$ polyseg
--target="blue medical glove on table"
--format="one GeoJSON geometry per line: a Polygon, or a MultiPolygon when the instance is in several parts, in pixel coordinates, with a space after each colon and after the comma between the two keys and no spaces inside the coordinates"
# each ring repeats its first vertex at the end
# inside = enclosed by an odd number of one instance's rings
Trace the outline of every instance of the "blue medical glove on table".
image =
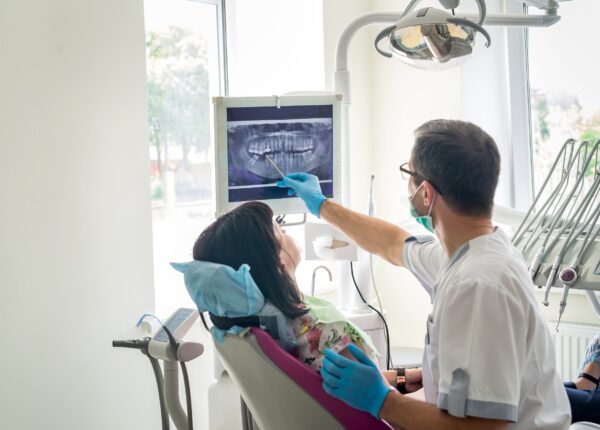
{"type": "Polygon", "coordinates": [[[359,361],[356,362],[335,353],[329,349],[325,350],[325,355],[321,372],[323,379],[323,386],[326,392],[335,397],[344,401],[354,408],[368,412],[378,419],[380,410],[387,395],[393,388],[385,384],[378,368],[365,353],[353,344],[350,344],[347,349],[359,361]]]}
{"type": "Polygon", "coordinates": [[[291,173],[282,178],[277,184],[278,187],[289,188],[288,195],[292,196],[296,194],[304,201],[307,207],[312,214],[319,217],[321,205],[326,199],[321,190],[318,177],[307,173],[291,173]]]}

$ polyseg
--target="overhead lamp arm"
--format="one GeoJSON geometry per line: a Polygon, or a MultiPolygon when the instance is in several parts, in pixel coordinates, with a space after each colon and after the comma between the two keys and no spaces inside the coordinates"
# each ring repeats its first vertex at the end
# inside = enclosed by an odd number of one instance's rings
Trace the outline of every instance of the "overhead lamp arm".
{"type": "MultiPolygon", "coordinates": [[[[348,68],[348,54],[350,42],[357,31],[366,26],[377,24],[395,24],[403,15],[403,13],[397,12],[376,12],[363,15],[352,21],[343,31],[338,41],[336,52],[336,71],[346,71],[348,68]]],[[[548,27],[559,21],[560,17],[557,13],[556,9],[547,9],[546,13],[542,15],[487,15],[484,21],[484,25],[497,26],[520,27],[548,27]]],[[[457,16],[456,17],[473,20],[479,17],[472,15],[457,16]]],[[[346,89],[343,87],[343,92],[346,102],[348,99],[346,89]]],[[[541,3],[541,0],[527,0],[531,2],[541,3]]],[[[336,92],[341,89],[336,86],[336,92]]]]}

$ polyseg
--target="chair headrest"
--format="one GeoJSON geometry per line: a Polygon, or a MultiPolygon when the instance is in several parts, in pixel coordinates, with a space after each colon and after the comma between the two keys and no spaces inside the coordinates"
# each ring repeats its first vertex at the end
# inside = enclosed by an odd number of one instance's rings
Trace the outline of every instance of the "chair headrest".
{"type": "Polygon", "coordinates": [[[242,264],[237,271],[229,266],[210,262],[194,260],[186,263],[170,263],[173,268],[184,274],[184,281],[188,292],[198,308],[199,312],[208,312],[214,315],[233,318],[255,315],[265,306],[265,298],[250,274],[250,267],[246,264],[242,264]]]}

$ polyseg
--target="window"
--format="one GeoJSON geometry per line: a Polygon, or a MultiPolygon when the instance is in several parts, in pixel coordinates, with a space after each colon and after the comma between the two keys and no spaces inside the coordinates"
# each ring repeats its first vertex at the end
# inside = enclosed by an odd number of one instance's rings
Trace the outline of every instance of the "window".
{"type": "Polygon", "coordinates": [[[324,73],[323,7],[322,0],[227,0],[227,25],[229,84],[230,96],[240,96],[276,95],[296,91],[325,91],[324,73]]]}
{"type": "MultiPolygon", "coordinates": [[[[150,167],[150,185],[152,202],[156,312],[159,316],[169,315],[174,308],[191,305],[180,274],[170,267],[169,262],[190,260],[192,247],[198,235],[214,218],[213,174],[212,97],[227,94],[224,83],[229,81],[230,95],[269,95],[297,91],[324,91],[323,17],[322,0],[226,0],[226,26],[221,25],[223,12],[220,0],[144,0],[145,9],[150,167]],[[227,27],[227,53],[224,48],[224,27],[227,27]]],[[[313,263],[304,263],[297,269],[298,283],[308,290],[313,263]]],[[[287,230],[300,243],[304,242],[303,229],[291,227],[287,230]]]]}
{"type": "Polygon", "coordinates": [[[597,25],[595,18],[600,12],[600,3],[596,0],[579,0],[573,3],[561,3],[559,13],[562,18],[560,22],[549,28],[529,30],[529,39],[530,97],[534,183],[537,191],[545,178],[562,144],[569,138],[594,141],[600,140],[600,79],[598,73],[597,47],[595,42],[597,25]]]}
{"type": "Polygon", "coordinates": [[[212,190],[211,97],[222,94],[219,35],[220,12],[219,1],[164,0],[144,0],[145,11],[150,165],[150,183],[152,207],[154,252],[154,273],[156,297],[156,314],[169,315],[174,308],[191,303],[182,284],[182,276],[169,266],[170,261],[187,261],[191,259],[191,249],[198,234],[213,218],[214,210],[212,190]]]}

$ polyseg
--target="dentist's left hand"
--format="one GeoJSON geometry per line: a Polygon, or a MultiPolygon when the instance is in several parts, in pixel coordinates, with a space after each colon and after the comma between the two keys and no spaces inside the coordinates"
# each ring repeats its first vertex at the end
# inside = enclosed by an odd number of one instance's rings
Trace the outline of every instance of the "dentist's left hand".
{"type": "Polygon", "coordinates": [[[354,345],[350,344],[347,349],[359,362],[353,361],[329,350],[325,350],[325,356],[321,370],[321,374],[324,380],[323,387],[327,393],[344,401],[354,408],[368,412],[379,420],[379,413],[387,395],[393,388],[385,384],[379,370],[366,354],[354,345]]]}
{"type": "Polygon", "coordinates": [[[282,188],[289,187],[288,194],[291,196],[297,194],[305,203],[310,212],[315,216],[320,217],[320,210],[321,206],[326,199],[321,190],[318,177],[307,173],[291,173],[282,178],[282,180],[277,183],[277,186],[282,188]]]}

